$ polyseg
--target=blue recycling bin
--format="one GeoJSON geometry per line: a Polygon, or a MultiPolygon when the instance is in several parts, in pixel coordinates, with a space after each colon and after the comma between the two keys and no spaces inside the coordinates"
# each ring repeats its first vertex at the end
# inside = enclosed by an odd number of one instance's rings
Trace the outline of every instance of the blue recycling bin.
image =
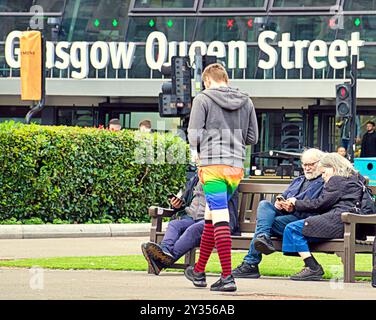
{"type": "Polygon", "coordinates": [[[369,179],[369,185],[372,186],[376,186],[376,157],[371,157],[373,158],[355,158],[354,161],[354,168],[360,172],[363,176],[367,176],[369,179]]]}

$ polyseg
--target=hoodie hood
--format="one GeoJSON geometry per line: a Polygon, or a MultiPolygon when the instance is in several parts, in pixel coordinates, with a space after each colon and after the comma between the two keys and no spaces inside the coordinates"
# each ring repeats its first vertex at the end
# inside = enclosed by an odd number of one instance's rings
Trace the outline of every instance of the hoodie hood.
{"type": "Polygon", "coordinates": [[[243,93],[236,89],[229,87],[222,87],[218,88],[206,89],[202,93],[211,99],[219,106],[224,109],[232,111],[239,109],[243,106],[248,103],[249,97],[247,94],[243,93]]]}

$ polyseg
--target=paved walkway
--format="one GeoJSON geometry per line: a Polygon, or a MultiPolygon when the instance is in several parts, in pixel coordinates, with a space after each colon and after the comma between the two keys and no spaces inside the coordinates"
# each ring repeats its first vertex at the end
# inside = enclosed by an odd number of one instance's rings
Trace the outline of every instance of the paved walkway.
{"type": "MultiPolygon", "coordinates": [[[[372,288],[369,282],[363,282],[352,284],[337,283],[328,281],[312,282],[294,282],[285,278],[265,277],[258,279],[237,279],[238,292],[232,293],[213,293],[206,289],[194,288],[191,283],[186,280],[181,272],[162,272],[160,276],[149,275],[145,272],[113,271],[75,271],[4,268],[0,268],[0,299],[146,299],[239,299],[372,299],[376,299],[376,289],[372,288]]],[[[0,240],[0,259],[5,259],[68,256],[100,256],[140,254],[140,243],[147,241],[148,237],[105,237],[107,238],[51,239],[6,239],[0,240]]],[[[209,285],[217,280],[218,275],[208,275],[208,281],[209,285]]]]}
{"type": "MultiPolygon", "coordinates": [[[[159,276],[149,275],[144,272],[104,271],[75,271],[19,269],[8,269],[0,268],[0,280],[1,286],[0,299],[132,299],[141,300],[145,299],[178,300],[237,299],[256,300],[275,299],[279,300],[294,299],[302,300],[311,299],[376,299],[376,290],[367,283],[345,284],[338,284],[327,281],[315,282],[294,282],[289,280],[278,278],[242,279],[237,280],[238,291],[234,293],[211,293],[208,288],[194,288],[192,284],[184,278],[183,273],[163,273],[159,276]]],[[[208,276],[209,285],[217,280],[218,275],[208,276]]]]}

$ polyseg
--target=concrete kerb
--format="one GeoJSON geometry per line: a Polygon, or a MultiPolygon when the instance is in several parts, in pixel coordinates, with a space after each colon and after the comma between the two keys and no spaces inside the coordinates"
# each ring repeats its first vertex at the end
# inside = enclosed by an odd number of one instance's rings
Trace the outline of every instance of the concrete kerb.
{"type": "MultiPolygon", "coordinates": [[[[93,237],[129,237],[148,236],[150,232],[151,223],[142,223],[136,224],[88,224],[56,225],[0,225],[0,239],[27,239],[50,238],[70,238],[93,237]]],[[[167,223],[163,223],[163,228],[167,228],[167,223]]]]}

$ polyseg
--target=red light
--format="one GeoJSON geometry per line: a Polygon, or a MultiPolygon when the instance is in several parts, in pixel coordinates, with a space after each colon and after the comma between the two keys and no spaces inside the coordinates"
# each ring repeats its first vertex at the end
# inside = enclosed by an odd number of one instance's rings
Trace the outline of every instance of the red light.
{"type": "Polygon", "coordinates": [[[338,89],[338,93],[337,93],[340,99],[343,100],[347,99],[349,96],[349,92],[348,88],[342,86],[338,89]]]}
{"type": "Polygon", "coordinates": [[[332,27],[336,27],[336,19],[332,19],[334,18],[330,19],[328,23],[329,27],[334,28],[332,27]]]}
{"type": "Polygon", "coordinates": [[[227,22],[227,28],[230,29],[234,26],[234,24],[235,20],[233,19],[228,19],[227,22]]]}
{"type": "Polygon", "coordinates": [[[252,18],[248,20],[247,24],[249,28],[253,28],[253,18],[252,18]]]}

